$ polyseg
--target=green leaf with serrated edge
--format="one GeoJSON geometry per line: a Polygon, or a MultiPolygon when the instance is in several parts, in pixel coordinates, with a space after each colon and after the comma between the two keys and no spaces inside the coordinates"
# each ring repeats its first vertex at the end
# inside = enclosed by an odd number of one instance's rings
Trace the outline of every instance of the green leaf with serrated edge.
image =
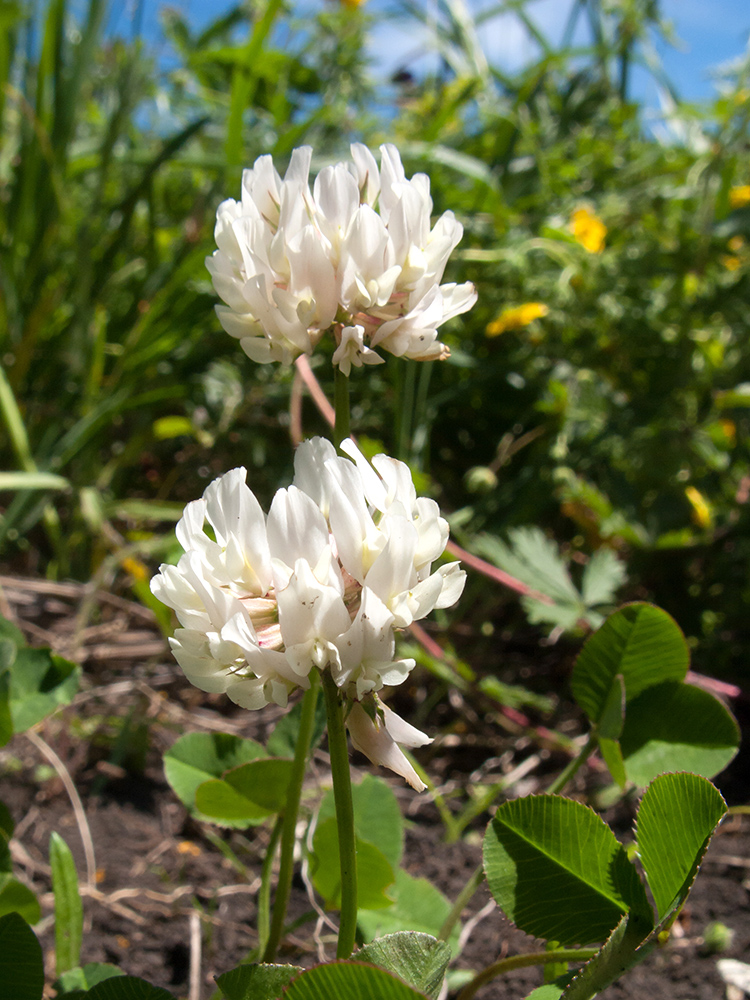
{"type": "Polygon", "coordinates": [[[30,924],[36,924],[41,918],[41,909],[36,896],[30,889],[9,874],[0,874],[0,916],[13,912],[17,912],[30,924]]]}
{"type": "MultiPolygon", "coordinates": [[[[399,867],[403,853],[404,839],[404,827],[402,815],[398,802],[390,786],[381,778],[368,774],[357,784],[352,786],[355,834],[375,845],[385,856],[395,871],[399,867]]],[[[335,806],[333,792],[329,791],[324,798],[319,810],[319,823],[335,816],[335,806]]]]}
{"type": "Polygon", "coordinates": [[[598,740],[598,744],[601,755],[608,768],[613,779],[622,790],[628,781],[623,759],[620,743],[616,740],[604,739],[600,737],[598,740]]]}
{"type": "Polygon", "coordinates": [[[689,892],[713,832],[726,811],[726,803],[717,789],[706,779],[691,773],[662,774],[650,784],[641,801],[636,822],[638,852],[657,908],[658,920],[663,921],[674,910],[681,907],[689,892]]]}
{"type": "MultiPolygon", "coordinates": [[[[436,937],[451,910],[451,903],[439,890],[424,878],[415,878],[400,868],[396,873],[394,885],[388,888],[388,893],[394,900],[393,905],[383,910],[372,911],[358,910],[358,927],[366,941],[399,931],[421,931],[436,937]]],[[[454,956],[457,952],[460,924],[456,925],[448,942],[454,956]]]]}
{"type": "Polygon", "coordinates": [[[366,945],[351,957],[353,961],[368,962],[398,976],[408,984],[435,1000],[440,993],[451,956],[450,947],[445,943],[428,934],[409,931],[386,935],[366,945]]]}
{"type": "MultiPolygon", "coordinates": [[[[266,742],[267,753],[275,757],[294,757],[299,732],[302,704],[300,700],[293,708],[282,716],[266,742]]],[[[326,713],[324,700],[320,696],[316,703],[316,708],[311,745],[311,750],[316,748],[320,742],[326,726],[326,713]]]]}
{"type": "Polygon", "coordinates": [[[252,803],[270,813],[281,812],[285,806],[288,786],[293,768],[293,760],[278,758],[264,758],[244,764],[225,773],[223,779],[229,785],[239,794],[252,803]]]}
{"type": "Polygon", "coordinates": [[[534,589],[564,604],[581,605],[580,596],[570,577],[557,545],[547,537],[541,529],[534,527],[520,527],[509,530],[508,534],[510,545],[491,535],[480,535],[474,539],[474,550],[489,559],[501,568],[524,582],[534,589]]]}
{"type": "Polygon", "coordinates": [[[335,962],[315,967],[301,974],[287,987],[283,995],[285,1000],[349,1000],[424,1000],[424,994],[415,990],[390,973],[372,966],[351,962],[335,962]]]}
{"type": "Polygon", "coordinates": [[[50,838],[50,863],[54,896],[56,972],[58,976],[80,964],[80,953],[82,941],[83,917],[83,909],[78,887],[78,879],[74,861],[66,842],[54,831],[50,838]]]}
{"type": "MultiPolygon", "coordinates": [[[[228,770],[255,759],[267,756],[262,744],[232,734],[216,733],[191,733],[179,738],[164,756],[164,765],[166,778],[172,788],[191,813],[196,814],[195,798],[198,786],[211,779],[218,779],[228,770]]],[[[222,825],[243,827],[248,824],[244,821],[225,821],[222,825]]],[[[267,814],[263,813],[254,820],[259,821],[267,814]]]]}
{"type": "Polygon", "coordinates": [[[86,995],[86,1000],[175,1000],[174,995],[165,989],[153,986],[141,978],[129,976],[117,976],[105,980],[92,987],[86,995]]]}
{"type": "Polygon", "coordinates": [[[23,918],[17,913],[11,913],[0,918],[0,982],[6,995],[14,1000],[41,1000],[44,987],[44,971],[42,949],[34,933],[23,918]]]}
{"type": "Polygon", "coordinates": [[[299,973],[303,971],[301,967],[286,965],[254,964],[256,965],[242,965],[217,977],[216,981],[226,1000],[276,1000],[281,994],[285,986],[299,973]]]}
{"type": "Polygon", "coordinates": [[[683,635],[676,623],[666,612],[652,605],[638,603],[625,606],[609,617],[602,627],[587,640],[576,661],[571,678],[571,688],[575,699],[593,723],[599,722],[608,699],[614,677],[620,673],[623,677],[628,703],[646,689],[669,680],[684,680],[689,664],[688,648],[683,635]]]}
{"type": "Polygon", "coordinates": [[[622,752],[628,778],[643,788],[656,776],[668,771],[685,770],[710,778],[725,768],[736,754],[740,740],[739,728],[733,716],[711,693],[690,684],[672,682],[650,688],[629,704],[621,741],[622,752]]]}
{"type": "MultiPolygon", "coordinates": [[[[313,849],[311,857],[311,873],[314,886],[329,907],[339,908],[341,901],[341,892],[338,832],[336,819],[329,819],[317,824],[313,838],[313,849]]],[[[393,868],[380,850],[375,845],[355,836],[357,859],[357,899],[359,909],[378,909],[390,906],[394,900],[384,892],[394,881],[393,868]]]]}
{"type": "Polygon", "coordinates": [[[10,709],[15,733],[23,732],[61,706],[69,703],[77,692],[81,670],[77,665],[54,654],[48,649],[23,648],[19,650],[10,670],[10,709]]]}
{"type": "Polygon", "coordinates": [[[587,944],[605,939],[624,913],[633,909],[648,916],[650,909],[644,888],[624,849],[607,825],[589,808],[575,801],[554,795],[538,795],[503,803],[498,808],[484,838],[484,865],[489,888],[502,909],[519,928],[534,936],[559,942],[564,945],[587,944]]]}
{"type": "Polygon", "coordinates": [[[587,607],[592,607],[613,602],[616,592],[625,580],[626,576],[625,566],[611,549],[600,548],[591,557],[585,567],[581,583],[581,591],[583,602],[587,607]]]}
{"type": "Polygon", "coordinates": [[[652,929],[652,922],[644,920],[639,914],[632,913],[623,917],[598,953],[577,972],[562,994],[563,1000],[590,1000],[649,955],[655,946],[655,941],[645,941],[652,929]]]}
{"type": "Polygon", "coordinates": [[[116,966],[108,963],[89,963],[82,967],[76,967],[62,974],[54,983],[54,987],[58,993],[68,994],[75,990],[87,991],[98,983],[110,978],[124,975],[123,971],[116,966]]]}

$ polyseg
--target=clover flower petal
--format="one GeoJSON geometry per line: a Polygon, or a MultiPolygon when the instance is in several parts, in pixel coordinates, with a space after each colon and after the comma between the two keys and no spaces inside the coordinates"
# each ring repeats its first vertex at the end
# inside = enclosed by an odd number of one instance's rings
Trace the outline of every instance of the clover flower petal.
{"type": "Polygon", "coordinates": [[[378,703],[374,718],[358,703],[354,703],[346,721],[353,745],[373,763],[386,767],[405,779],[416,791],[421,792],[427,787],[418,775],[402,751],[400,745],[413,748],[432,743],[431,738],[410,725],[381,703],[378,703]]]}

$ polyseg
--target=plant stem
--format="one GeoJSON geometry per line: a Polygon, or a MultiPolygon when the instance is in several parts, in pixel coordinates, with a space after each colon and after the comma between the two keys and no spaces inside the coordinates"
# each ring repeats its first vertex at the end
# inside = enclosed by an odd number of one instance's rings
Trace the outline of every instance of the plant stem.
{"type": "Polygon", "coordinates": [[[448,940],[465,907],[473,896],[484,879],[484,875],[483,866],[480,864],[470,878],[457,898],[448,916],[442,925],[439,932],[438,939],[444,941],[448,940]]]}
{"type": "Polygon", "coordinates": [[[459,994],[457,1000],[471,1000],[483,985],[500,975],[516,969],[557,962],[584,961],[591,959],[598,953],[599,949],[595,948],[582,948],[578,949],[562,949],[514,956],[500,960],[484,969],[467,984],[459,994]]]}
{"type": "Polygon", "coordinates": [[[347,740],[339,691],[328,669],[323,675],[323,687],[327,716],[328,740],[331,764],[339,846],[341,885],[341,913],[336,958],[347,959],[354,949],[357,915],[357,885],[356,852],[352,795],[347,740]]]}
{"type": "Polygon", "coordinates": [[[277,846],[283,827],[284,817],[279,814],[273,827],[265,858],[263,863],[261,875],[261,884],[258,894],[257,902],[258,916],[257,920],[258,928],[258,954],[264,954],[270,938],[270,894],[273,864],[277,846]]]}
{"type": "Polygon", "coordinates": [[[281,835],[280,865],[272,919],[263,959],[264,962],[273,962],[281,939],[291,886],[293,871],[293,857],[296,838],[296,826],[309,749],[313,730],[319,678],[318,672],[314,670],[310,672],[310,687],[303,697],[299,731],[284,813],[281,835]]]}
{"type": "Polygon", "coordinates": [[[335,380],[334,401],[335,407],[334,444],[338,450],[342,441],[350,436],[350,411],[349,388],[349,378],[337,367],[335,371],[335,380]]]}
{"type": "Polygon", "coordinates": [[[586,743],[576,757],[572,759],[547,790],[547,794],[552,794],[559,793],[574,776],[583,764],[593,752],[597,744],[596,738],[593,733],[590,734],[586,743]]]}

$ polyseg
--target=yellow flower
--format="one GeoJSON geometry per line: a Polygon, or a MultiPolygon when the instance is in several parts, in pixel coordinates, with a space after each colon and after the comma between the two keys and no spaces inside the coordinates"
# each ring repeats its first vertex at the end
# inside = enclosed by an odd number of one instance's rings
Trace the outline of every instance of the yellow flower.
{"type": "Polygon", "coordinates": [[[601,253],[604,248],[607,229],[603,222],[594,214],[584,207],[580,207],[571,214],[570,227],[574,237],[589,253],[601,253]]]}
{"type": "Polygon", "coordinates": [[[727,270],[734,271],[741,267],[742,262],[741,258],[734,255],[739,253],[743,248],[745,244],[744,238],[738,235],[731,238],[728,242],[728,249],[732,251],[732,255],[724,255],[720,257],[720,261],[727,270]]]}
{"type": "Polygon", "coordinates": [[[729,444],[733,447],[736,442],[736,426],[734,422],[727,418],[722,418],[719,422],[729,444]]]}
{"type": "Polygon", "coordinates": [[[691,486],[685,487],[685,495],[693,509],[693,520],[699,526],[706,529],[711,528],[713,524],[713,512],[710,504],[697,488],[691,486]]]}
{"type": "Polygon", "coordinates": [[[738,269],[741,265],[741,261],[738,256],[730,255],[724,255],[720,257],[720,261],[727,270],[734,271],[738,269]]]}
{"type": "Polygon", "coordinates": [[[505,308],[496,319],[487,326],[485,334],[489,337],[495,337],[507,331],[521,328],[527,326],[537,319],[546,316],[550,310],[545,304],[537,302],[529,302],[518,306],[505,308]]]}
{"type": "Polygon", "coordinates": [[[750,204],[750,184],[731,187],[729,194],[729,201],[732,208],[741,208],[750,204]]]}
{"type": "Polygon", "coordinates": [[[120,562],[124,571],[129,573],[134,580],[141,581],[148,579],[150,574],[148,568],[139,560],[135,558],[127,557],[120,562]]]}

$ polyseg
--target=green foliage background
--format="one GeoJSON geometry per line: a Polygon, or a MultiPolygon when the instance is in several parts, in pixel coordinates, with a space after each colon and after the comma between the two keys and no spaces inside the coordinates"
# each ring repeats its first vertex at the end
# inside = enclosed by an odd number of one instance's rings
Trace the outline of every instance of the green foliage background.
{"type": "MultiPolygon", "coordinates": [[[[3,565],[15,571],[129,583],[147,600],[144,566],[168,556],[173,542],[167,527],[214,476],[239,463],[248,465],[250,485],[265,501],[290,474],[289,394],[294,372],[253,365],[219,327],[204,259],[212,251],[214,210],[221,199],[238,195],[242,167],[271,152],[281,171],[294,145],[313,144],[316,167],[344,155],[350,140],[397,143],[408,171],[430,173],[436,214],[451,208],[466,227],[447,280],[474,280],[480,303],[444,330],[453,353],[448,363],[418,366],[393,359],[352,379],[356,426],[425,475],[425,484],[455,516],[454,530],[469,549],[478,532],[505,537],[510,526],[539,525],[579,561],[606,546],[626,562],[632,596],[650,596],[672,613],[697,645],[696,668],[743,670],[741,651],[747,642],[750,354],[747,350],[750,204],[742,204],[742,188],[750,182],[748,61],[739,62],[710,107],[668,106],[658,136],[628,95],[629,68],[646,57],[649,40],[665,31],[657,3],[579,0],[562,44],[554,47],[535,27],[531,3],[505,4],[537,37],[541,56],[514,76],[488,65],[477,40],[482,29],[455,0],[442,0],[433,34],[438,69],[421,77],[405,72],[387,86],[374,84],[364,47],[376,19],[365,6],[325,5],[313,19],[279,0],[241,3],[198,35],[174,10],[163,14],[163,30],[175,55],[167,64],[156,45],[106,35],[107,4],[3,0],[0,4],[0,427],[0,537],[3,565]],[[570,215],[583,206],[607,228],[600,253],[587,250],[571,234],[570,215]],[[504,309],[542,302],[547,315],[493,338],[485,331],[504,309]],[[587,20],[593,43],[585,49],[571,47],[576,18],[587,20]]],[[[386,15],[413,27],[423,6],[402,0],[386,15]]],[[[311,361],[324,388],[331,389],[330,359],[322,349],[311,361]]],[[[322,420],[306,401],[304,431],[321,432],[322,420]]]]}

